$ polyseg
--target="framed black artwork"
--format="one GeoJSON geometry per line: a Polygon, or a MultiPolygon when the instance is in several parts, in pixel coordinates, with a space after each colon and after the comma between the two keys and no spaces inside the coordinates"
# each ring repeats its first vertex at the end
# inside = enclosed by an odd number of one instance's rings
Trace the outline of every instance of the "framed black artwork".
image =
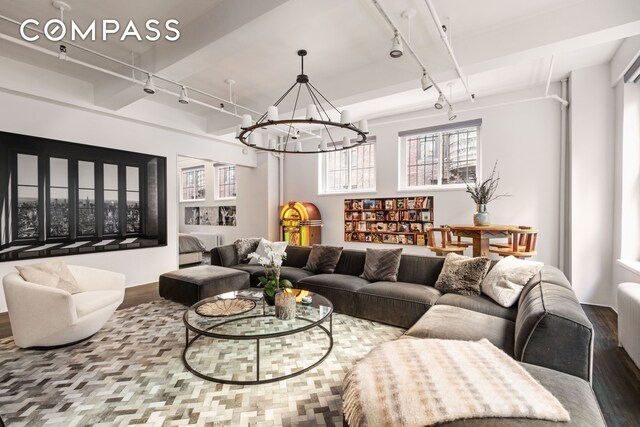
{"type": "Polygon", "coordinates": [[[16,134],[0,132],[0,262],[45,257],[70,255],[167,245],[166,205],[166,158],[164,157],[16,134]]]}

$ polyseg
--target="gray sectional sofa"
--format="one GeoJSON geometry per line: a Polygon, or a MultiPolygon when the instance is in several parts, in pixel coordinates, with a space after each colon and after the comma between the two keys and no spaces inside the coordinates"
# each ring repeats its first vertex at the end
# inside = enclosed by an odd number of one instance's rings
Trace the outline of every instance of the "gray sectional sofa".
{"type": "MultiPolygon", "coordinates": [[[[546,266],[526,285],[517,304],[510,308],[502,307],[486,296],[469,296],[454,294],[442,294],[434,286],[444,263],[444,258],[422,256],[402,255],[397,282],[370,282],[359,277],[364,268],[366,251],[344,250],[333,274],[315,274],[303,269],[312,248],[288,246],[286,259],[282,267],[281,276],[292,281],[296,287],[319,293],[332,301],[335,311],[408,329],[405,336],[419,338],[440,338],[470,340],[487,339],[518,361],[551,369],[591,381],[594,335],[592,326],[564,274],[554,267],[546,266]]],[[[211,264],[249,272],[251,286],[256,286],[260,276],[265,273],[260,265],[239,264],[234,245],[216,247],[211,253],[211,264]]]]}

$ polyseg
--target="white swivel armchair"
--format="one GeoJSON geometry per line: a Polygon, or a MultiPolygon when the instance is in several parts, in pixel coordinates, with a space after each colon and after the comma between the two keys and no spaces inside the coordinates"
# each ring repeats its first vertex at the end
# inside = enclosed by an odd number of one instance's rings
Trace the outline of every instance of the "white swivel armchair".
{"type": "Polygon", "coordinates": [[[27,282],[16,272],[7,274],[2,280],[15,344],[20,348],[41,347],[55,347],[78,342],[96,333],[106,322],[123,301],[125,285],[125,276],[118,273],[81,266],[68,265],[82,291],[73,295],[66,291],[60,289],[27,282]]]}

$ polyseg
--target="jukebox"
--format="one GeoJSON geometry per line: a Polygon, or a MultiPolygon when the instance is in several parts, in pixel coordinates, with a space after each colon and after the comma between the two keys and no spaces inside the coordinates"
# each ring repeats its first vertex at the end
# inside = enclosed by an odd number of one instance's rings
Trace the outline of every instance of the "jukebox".
{"type": "Polygon", "coordinates": [[[288,242],[289,245],[298,246],[309,246],[321,243],[321,230],[322,224],[320,212],[314,204],[305,202],[290,202],[281,207],[280,216],[280,240],[288,242]]]}

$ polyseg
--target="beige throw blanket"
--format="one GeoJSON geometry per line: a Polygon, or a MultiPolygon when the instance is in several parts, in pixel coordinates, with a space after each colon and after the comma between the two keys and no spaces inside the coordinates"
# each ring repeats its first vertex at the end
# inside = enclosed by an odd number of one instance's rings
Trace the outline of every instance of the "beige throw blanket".
{"type": "Polygon", "coordinates": [[[505,417],[541,419],[555,421],[569,421],[569,415],[557,399],[511,358],[485,339],[477,342],[431,339],[402,339],[382,344],[373,350],[347,373],[343,385],[343,407],[345,418],[350,427],[401,426],[413,426],[418,427],[467,418],[505,417]]]}

